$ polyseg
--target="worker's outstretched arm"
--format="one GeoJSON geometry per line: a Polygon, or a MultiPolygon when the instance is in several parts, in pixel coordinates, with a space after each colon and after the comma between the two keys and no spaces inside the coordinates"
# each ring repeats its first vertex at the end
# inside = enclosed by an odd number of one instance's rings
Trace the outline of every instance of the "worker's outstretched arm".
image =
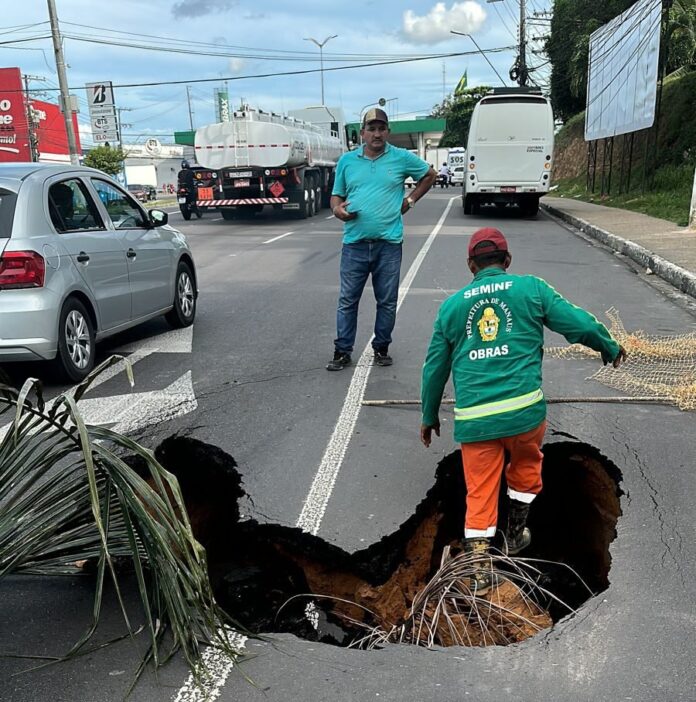
{"type": "Polygon", "coordinates": [[[600,353],[605,364],[612,362],[616,368],[626,357],[626,352],[613,338],[606,327],[601,323],[589,312],[573,304],[566,299],[544,280],[538,279],[543,308],[545,314],[544,323],[551,330],[561,334],[571,343],[580,343],[600,353]]]}

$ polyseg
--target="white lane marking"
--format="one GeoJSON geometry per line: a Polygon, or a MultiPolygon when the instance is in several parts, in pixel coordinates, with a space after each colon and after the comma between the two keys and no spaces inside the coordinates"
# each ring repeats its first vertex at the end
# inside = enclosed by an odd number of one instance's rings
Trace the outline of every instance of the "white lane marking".
{"type": "Polygon", "coordinates": [[[194,411],[198,407],[193,388],[191,371],[188,371],[163,390],[159,390],[97,398],[85,398],[80,401],[79,406],[85,423],[96,425],[114,424],[113,429],[120,433],[129,433],[150,425],[162,423],[194,411]]]}
{"type": "Polygon", "coordinates": [[[186,327],[167,331],[150,337],[126,344],[114,350],[114,353],[129,352],[136,352],[140,353],[147,351],[151,353],[158,351],[164,353],[192,353],[193,333],[194,325],[186,327]]]}
{"type": "MultiPolygon", "coordinates": [[[[318,531],[356,425],[371,369],[373,352],[370,341],[366,346],[358,361],[339,417],[296,524],[302,530],[316,535],[318,531]]],[[[451,197],[443,213],[416,257],[399,288],[397,312],[403,302],[419,269],[433,242],[442,227],[456,197],[451,197]]]]}
{"type": "MultiPolygon", "coordinates": [[[[358,363],[340,416],[296,525],[316,535],[355,425],[371,368],[372,344],[368,343],[358,363]]],[[[202,656],[208,675],[203,686],[198,686],[191,674],[172,702],[210,702],[217,699],[234,665],[231,660],[212,647],[207,647],[202,656]]],[[[405,297],[415,276],[448,214],[452,204],[458,197],[452,197],[435,227],[421,249],[400,287],[397,311],[405,297]]]]}
{"type": "Polygon", "coordinates": [[[325,219],[329,220],[330,219],[334,219],[334,215],[331,215],[325,218],[325,219]]]}
{"type": "Polygon", "coordinates": [[[262,243],[265,244],[269,244],[276,241],[284,238],[294,233],[294,231],[289,231],[291,232],[285,232],[287,233],[275,237],[264,242],[262,243]]]}
{"type": "MultiPolygon", "coordinates": [[[[218,698],[222,688],[234,665],[234,661],[222,651],[214,647],[207,647],[203,652],[199,673],[201,677],[201,683],[199,683],[191,672],[188,678],[172,702],[212,702],[218,698]]],[[[229,642],[241,652],[248,637],[229,630],[228,635],[229,642]]]]}

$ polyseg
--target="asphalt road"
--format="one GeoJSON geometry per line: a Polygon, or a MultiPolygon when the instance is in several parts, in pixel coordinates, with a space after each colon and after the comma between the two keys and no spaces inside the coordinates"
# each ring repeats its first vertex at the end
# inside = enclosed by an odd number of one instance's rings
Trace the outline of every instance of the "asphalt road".
{"type": "MultiPolygon", "coordinates": [[[[121,349],[134,355],[138,403],[115,418],[114,409],[129,391],[122,374],[96,387],[93,411],[129,428],[150,447],[179,430],[222,448],[237,459],[249,497],[242,511],[262,521],[301,526],[350,551],[363,548],[401,525],[431,485],[437,461],[454,449],[448,413],[443,413],[443,436],[427,451],[418,442],[418,409],[360,408],[355,399],[417,398],[420,370],[437,308],[445,297],[467,284],[466,245],[470,234],[485,223],[499,226],[508,237],[513,257],[512,272],[541,275],[566,296],[604,319],[604,310],[616,306],[626,327],[665,335],[694,331],[696,318],[688,305],[616,256],[541,215],[536,221],[463,216],[459,198],[443,218],[453,192],[432,191],[407,217],[402,275],[403,295],[392,347],[395,365],[385,369],[362,364],[335,374],[323,370],[333,351],[341,225],[324,211],[306,222],[270,216],[230,224],[208,213],[201,221],[183,222],[177,213],[171,219],[191,241],[201,282],[198,314],[192,334],[168,335],[166,323],[157,321],[102,344],[102,355],[121,349]],[[161,410],[173,396],[172,412],[161,410]],[[128,425],[129,411],[138,419],[128,425]]],[[[266,642],[248,641],[245,649],[255,656],[243,664],[244,675],[217,663],[211,699],[256,701],[383,700],[696,700],[695,533],[696,475],[693,469],[694,415],[660,405],[550,405],[547,441],[566,440],[565,433],[594,446],[618,466],[623,476],[622,514],[611,550],[610,588],[548,631],[516,646],[481,649],[456,648],[429,650],[392,646],[370,652],[343,649],[280,635],[266,642]]],[[[3,653],[60,655],[77,639],[90,614],[91,592],[84,581],[13,578],[0,584],[0,627],[3,653]]],[[[28,666],[27,660],[0,658],[0,699],[24,702],[37,700],[106,701],[122,697],[140,653],[128,640],[71,662],[9,677],[28,666]]],[[[609,394],[606,388],[587,380],[592,363],[546,359],[544,388],[547,396],[609,394]]],[[[130,698],[139,701],[204,699],[188,687],[186,666],[176,660],[157,677],[147,674],[130,698]]],[[[369,288],[363,297],[355,360],[369,342],[374,309],[369,288]]],[[[102,637],[123,632],[114,608],[106,606],[102,637]]],[[[42,368],[13,368],[14,379],[42,368]]],[[[61,390],[46,379],[51,395],[61,390]]],[[[549,333],[548,345],[562,341],[549,333]]]]}

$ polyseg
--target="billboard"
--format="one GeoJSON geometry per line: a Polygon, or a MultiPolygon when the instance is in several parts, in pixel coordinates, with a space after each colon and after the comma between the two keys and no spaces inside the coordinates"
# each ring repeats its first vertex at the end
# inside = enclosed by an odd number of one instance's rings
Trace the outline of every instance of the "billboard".
{"type": "MultiPolygon", "coordinates": [[[[69,162],[69,148],[63,115],[58,105],[33,99],[27,103],[22,83],[20,68],[0,68],[0,162],[24,162],[32,160],[30,140],[33,133],[36,154],[39,161],[52,161],[69,162]]],[[[78,151],[80,150],[79,135],[76,114],[72,116],[78,151]]]]}
{"type": "Polygon", "coordinates": [[[585,124],[585,139],[589,141],[623,134],[650,127],[654,124],[660,45],[662,0],[639,0],[627,10],[594,32],[590,37],[588,63],[588,79],[585,124]]]}
{"type": "MultiPolygon", "coordinates": [[[[63,114],[59,106],[55,104],[32,99],[30,102],[32,119],[38,154],[38,160],[44,162],[70,162],[68,141],[63,114]]],[[[78,154],[81,150],[76,113],[72,113],[72,118],[78,154]]]]}
{"type": "Polygon", "coordinates": [[[20,68],[0,68],[0,162],[14,162],[31,161],[31,154],[27,121],[27,112],[23,89],[20,68]]]}

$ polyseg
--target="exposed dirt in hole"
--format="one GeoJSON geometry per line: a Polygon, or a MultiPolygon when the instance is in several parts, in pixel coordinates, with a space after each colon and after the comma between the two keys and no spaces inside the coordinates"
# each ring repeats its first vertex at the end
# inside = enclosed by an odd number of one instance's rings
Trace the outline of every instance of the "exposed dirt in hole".
{"type": "MultiPolygon", "coordinates": [[[[155,451],[161,463],[178,477],[196,536],[207,549],[211,578],[219,602],[237,622],[253,632],[290,631],[301,637],[346,645],[365,634],[361,628],[346,624],[346,618],[387,629],[404,622],[414,598],[436,572],[445,546],[459,547],[465,510],[465,492],[459,451],[447,456],[437,468],[434,484],[411,517],[395,531],[368,548],[351,554],[321,539],[291,527],[240,520],[238,500],[244,493],[234,459],[219,449],[190,438],[171,437],[155,451]],[[309,599],[292,597],[310,594],[327,596],[313,599],[320,625],[316,629],[305,613],[309,599]]],[[[523,556],[565,563],[574,569],[595,594],[607,588],[611,558],[608,547],[616,535],[616,523],[620,513],[620,470],[593,448],[575,441],[546,445],[543,472],[544,490],[531,507],[529,523],[534,540],[523,556]]],[[[526,639],[568,612],[551,601],[542,609],[531,604],[512,583],[506,582],[494,591],[498,604],[510,608],[529,621],[530,626],[518,626],[485,643],[500,643],[526,639]]],[[[537,564],[542,572],[539,583],[575,609],[591,595],[566,566],[537,564]]],[[[501,489],[499,525],[505,525],[505,484],[501,489]]],[[[484,643],[475,629],[465,631],[472,646],[484,643]]],[[[437,640],[444,646],[454,642],[444,630],[437,640]]]]}

